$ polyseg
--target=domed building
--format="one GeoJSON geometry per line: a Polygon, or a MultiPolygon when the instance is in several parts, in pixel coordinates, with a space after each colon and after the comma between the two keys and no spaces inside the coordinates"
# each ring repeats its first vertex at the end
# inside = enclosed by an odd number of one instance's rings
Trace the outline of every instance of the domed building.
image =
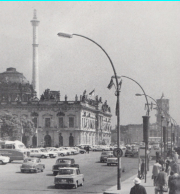
{"type": "Polygon", "coordinates": [[[34,90],[32,86],[24,76],[22,73],[17,72],[15,68],[9,67],[6,71],[2,73],[0,73],[0,92],[1,90],[0,96],[0,100],[4,102],[8,102],[21,101],[26,102],[30,99],[36,96],[36,92],[34,90]]]}

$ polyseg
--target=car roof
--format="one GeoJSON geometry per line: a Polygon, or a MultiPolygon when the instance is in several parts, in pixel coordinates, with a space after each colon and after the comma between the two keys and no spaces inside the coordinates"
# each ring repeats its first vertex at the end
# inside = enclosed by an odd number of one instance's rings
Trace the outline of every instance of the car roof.
{"type": "Polygon", "coordinates": [[[68,158],[60,157],[62,158],[58,158],[57,160],[61,159],[66,160],[74,160],[74,158],[68,158]]]}
{"type": "Polygon", "coordinates": [[[72,167],[63,167],[58,170],[63,169],[72,169],[75,170],[80,168],[72,167]]]}

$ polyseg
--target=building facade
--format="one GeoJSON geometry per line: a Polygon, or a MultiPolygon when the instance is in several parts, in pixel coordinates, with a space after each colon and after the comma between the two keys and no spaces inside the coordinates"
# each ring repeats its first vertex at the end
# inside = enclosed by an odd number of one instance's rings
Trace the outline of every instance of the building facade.
{"type": "Polygon", "coordinates": [[[103,104],[101,97],[91,97],[84,92],[80,97],[76,95],[74,101],[68,101],[67,96],[65,96],[64,100],[60,101],[60,91],[53,91],[46,89],[39,99],[36,97],[36,93],[31,85],[21,73],[17,72],[15,68],[7,68],[7,71],[0,74],[0,113],[7,112],[11,113],[18,118],[24,117],[33,121],[37,132],[32,137],[28,137],[24,132],[21,138],[26,145],[51,147],[52,146],[72,146],[82,144],[89,144],[93,145],[98,144],[111,144],[111,111],[106,100],[103,104]]]}

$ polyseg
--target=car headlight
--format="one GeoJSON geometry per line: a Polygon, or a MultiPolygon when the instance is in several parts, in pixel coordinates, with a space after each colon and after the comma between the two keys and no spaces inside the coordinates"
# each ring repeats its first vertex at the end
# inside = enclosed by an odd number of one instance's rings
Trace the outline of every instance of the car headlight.
{"type": "Polygon", "coordinates": [[[35,168],[35,166],[32,166],[32,168],[35,168]]]}

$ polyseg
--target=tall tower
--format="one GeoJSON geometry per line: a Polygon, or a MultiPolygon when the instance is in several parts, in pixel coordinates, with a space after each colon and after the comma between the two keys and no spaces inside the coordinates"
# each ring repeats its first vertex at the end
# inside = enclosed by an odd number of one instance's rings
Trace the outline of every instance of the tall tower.
{"type": "Polygon", "coordinates": [[[31,20],[31,21],[33,28],[33,45],[32,43],[33,49],[33,59],[32,76],[32,83],[33,87],[36,92],[38,98],[40,97],[39,94],[39,77],[38,60],[38,26],[40,22],[40,21],[37,20],[36,11],[35,9],[34,12],[33,20],[31,20]]]}

